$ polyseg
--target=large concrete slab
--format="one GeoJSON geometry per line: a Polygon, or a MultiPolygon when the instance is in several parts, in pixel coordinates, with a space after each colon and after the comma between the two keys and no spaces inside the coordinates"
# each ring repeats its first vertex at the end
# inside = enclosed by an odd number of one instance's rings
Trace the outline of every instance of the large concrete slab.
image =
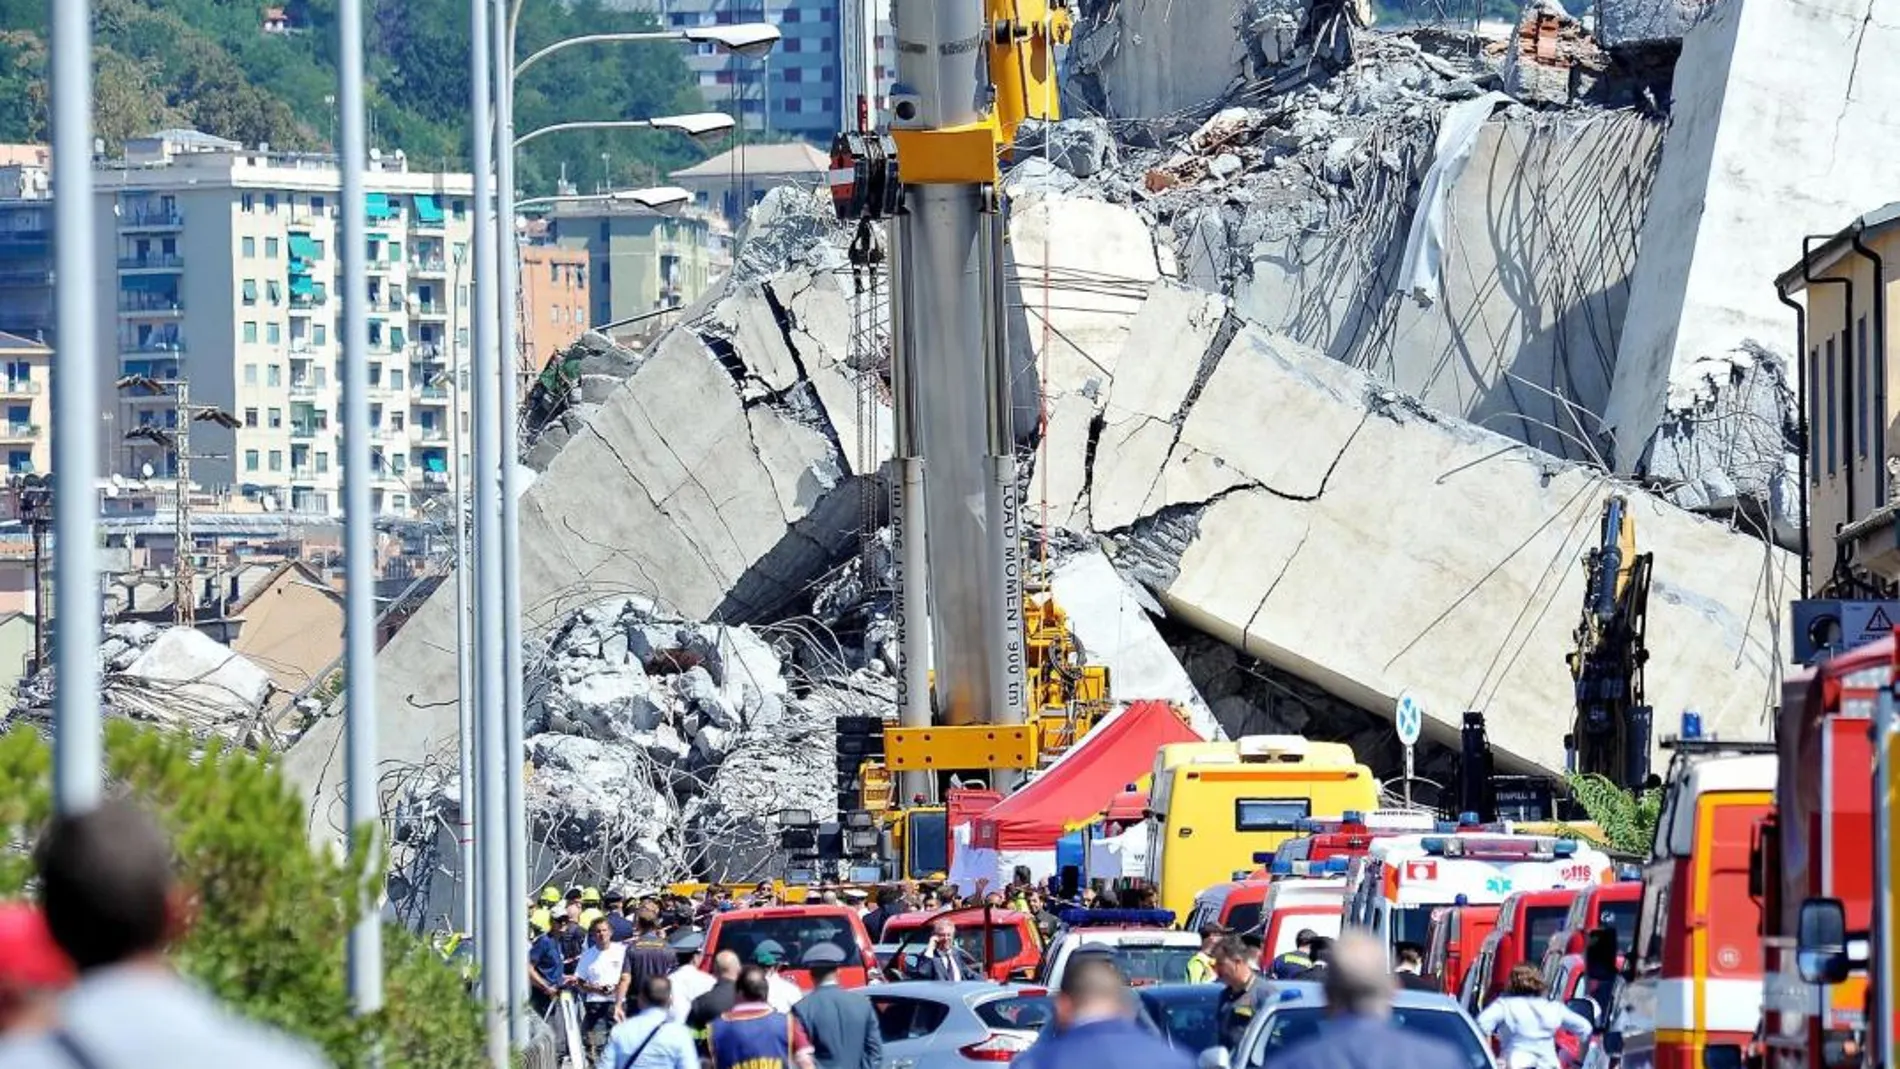
{"type": "MultiPolygon", "coordinates": [[[[615,595],[642,595],[684,618],[742,622],[769,617],[802,595],[804,585],[845,550],[856,530],[858,499],[821,408],[792,408],[759,390],[761,382],[792,384],[804,376],[768,304],[757,294],[722,311],[723,329],[747,339],[736,359],[762,358],[735,375],[690,328],[677,329],[593,415],[522,497],[520,581],[527,634],[533,636],[565,611],[615,595]]],[[[379,767],[387,768],[446,758],[452,765],[457,722],[454,587],[452,578],[400,629],[377,657],[380,712],[379,767]]],[[[313,798],[312,833],[341,834],[341,720],[333,716],[317,722],[286,754],[285,769],[313,798]]]]}
{"type": "Polygon", "coordinates": [[[1071,619],[1072,628],[1091,662],[1109,667],[1113,690],[1124,699],[1157,699],[1173,702],[1187,710],[1191,725],[1206,739],[1223,738],[1221,728],[1184,668],[1155,627],[1152,614],[1161,609],[1144,592],[1121,576],[1104,554],[1090,550],[1058,565],[1051,580],[1054,594],[1071,619]]]}
{"type": "Polygon", "coordinates": [[[1893,199],[1892,175],[1900,163],[1899,67],[1879,60],[1900,50],[1900,0],[1724,0],[1686,33],[1676,70],[1670,131],[1649,210],[1605,422],[1616,441],[1615,463],[1621,471],[1636,470],[1667,414],[1671,389],[1697,376],[1705,358],[1721,358],[1751,342],[1788,353],[1794,340],[1794,314],[1777,301],[1771,280],[1800,258],[1803,235],[1835,232],[1849,220],[1893,199]]]}
{"type": "MultiPolygon", "coordinates": [[[[1436,412],[1356,370],[1253,325],[1242,325],[1216,354],[1205,384],[1189,401],[1173,449],[1143,448],[1110,458],[1104,426],[1092,465],[1069,443],[1047,451],[1053,482],[1082,481],[1097,506],[1096,527],[1125,558],[1168,559],[1154,592],[1172,616],[1375,713],[1388,714],[1401,690],[1425,700],[1436,739],[1453,741],[1462,711],[1483,709],[1495,744],[1519,759],[1561,769],[1573,695],[1565,658],[1583,599],[1583,557],[1596,539],[1602,501],[1613,492],[1631,497],[1641,549],[1657,556],[1650,614],[1649,696],[1664,723],[1685,707],[1698,709],[1714,730],[1732,737],[1764,737],[1781,667],[1782,608],[1792,595],[1786,554],[1580,466],[1526,447],[1502,435],[1436,412]],[[1203,484],[1199,498],[1151,499],[1136,517],[1113,530],[1101,527],[1100,501],[1154,480],[1186,451],[1220,466],[1228,481],[1203,484]],[[1186,527],[1183,546],[1156,551],[1153,531],[1186,527]]],[[[1165,428],[1177,412],[1127,412],[1165,428]]],[[[1139,396],[1111,388],[1106,396],[1133,405],[1139,396]]],[[[1050,382],[1055,391],[1079,391],[1081,383],[1050,382]]],[[[1156,299],[1181,308],[1174,294],[1156,299]]]]}
{"type": "MultiPolygon", "coordinates": [[[[1444,197],[1445,240],[1436,289],[1422,303],[1402,290],[1399,274],[1412,207],[1396,195],[1350,198],[1331,204],[1321,220],[1298,223],[1263,206],[1251,208],[1238,233],[1252,268],[1233,293],[1242,316],[1375,376],[1437,408],[1562,457],[1597,460],[1599,420],[1608,399],[1662,127],[1654,120],[1629,112],[1529,113],[1513,109],[1484,124],[1464,169],[1444,197]]],[[[1431,159],[1427,140],[1413,157],[1393,148],[1394,157],[1431,159]]]]}

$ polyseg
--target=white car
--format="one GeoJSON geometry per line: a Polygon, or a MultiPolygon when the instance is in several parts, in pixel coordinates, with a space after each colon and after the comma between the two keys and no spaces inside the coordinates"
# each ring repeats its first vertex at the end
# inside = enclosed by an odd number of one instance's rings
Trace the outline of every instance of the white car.
{"type": "Polygon", "coordinates": [[[1186,982],[1188,961],[1198,952],[1202,938],[1196,933],[1141,922],[1135,915],[1151,911],[1098,910],[1094,911],[1063,911],[1063,925],[1045,948],[1038,982],[1050,990],[1059,990],[1065,966],[1077,951],[1102,952],[1112,957],[1133,986],[1186,982]]]}

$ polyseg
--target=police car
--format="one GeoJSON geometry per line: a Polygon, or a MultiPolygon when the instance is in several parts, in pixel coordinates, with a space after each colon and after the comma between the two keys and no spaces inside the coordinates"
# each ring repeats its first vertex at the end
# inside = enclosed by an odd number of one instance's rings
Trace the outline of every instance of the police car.
{"type": "Polygon", "coordinates": [[[1199,951],[1201,939],[1198,933],[1173,929],[1174,913],[1168,910],[1110,909],[1068,909],[1057,914],[1061,925],[1045,948],[1037,983],[1051,990],[1059,989],[1066,964],[1078,953],[1102,953],[1112,958],[1132,986],[1185,982],[1189,960],[1199,951]]]}

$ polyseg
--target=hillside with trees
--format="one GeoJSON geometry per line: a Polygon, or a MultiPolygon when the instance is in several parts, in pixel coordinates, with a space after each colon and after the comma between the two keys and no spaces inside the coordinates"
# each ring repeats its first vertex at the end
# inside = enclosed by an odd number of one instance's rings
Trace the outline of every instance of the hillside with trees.
{"type": "MultiPolygon", "coordinates": [[[[95,133],[113,150],[126,139],[167,127],[189,127],[250,145],[309,150],[328,150],[335,137],[336,0],[95,0],[95,133]],[[266,6],[284,7],[292,29],[282,34],[263,32],[266,6]]],[[[373,146],[406,152],[414,168],[465,168],[469,157],[467,0],[367,0],[369,104],[373,146]]],[[[551,122],[647,117],[706,108],[675,44],[601,45],[575,49],[530,70],[517,88],[516,125],[523,132],[551,122]]],[[[556,134],[528,146],[519,165],[519,185],[528,194],[550,192],[564,161],[571,179],[590,189],[600,180],[603,154],[611,158],[615,185],[641,184],[704,155],[680,135],[634,132],[556,134]]],[[[0,0],[0,142],[44,141],[48,138],[46,0],[0,0]]],[[[610,8],[598,0],[522,0],[518,55],[562,38],[588,33],[651,29],[651,17],[610,8]]]]}

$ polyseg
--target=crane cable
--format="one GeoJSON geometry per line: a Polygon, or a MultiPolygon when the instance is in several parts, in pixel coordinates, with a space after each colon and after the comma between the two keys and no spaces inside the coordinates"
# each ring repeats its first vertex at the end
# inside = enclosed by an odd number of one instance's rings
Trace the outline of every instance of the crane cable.
{"type": "MultiPolygon", "coordinates": [[[[1054,235],[1054,213],[1045,206],[1045,226],[1042,262],[1042,341],[1039,354],[1038,387],[1038,441],[1042,455],[1037,477],[1040,484],[1039,565],[1043,584],[1052,587],[1053,579],[1050,568],[1050,525],[1049,474],[1052,458],[1049,436],[1050,412],[1049,382],[1050,352],[1053,336],[1050,316],[1052,254],[1054,235]]],[[[1043,83],[1043,159],[1046,166],[1053,166],[1051,146],[1053,139],[1050,116],[1054,114],[1056,77],[1053,65],[1043,83]]],[[[1056,56],[1052,40],[1048,47],[1051,64],[1056,56]]]]}

